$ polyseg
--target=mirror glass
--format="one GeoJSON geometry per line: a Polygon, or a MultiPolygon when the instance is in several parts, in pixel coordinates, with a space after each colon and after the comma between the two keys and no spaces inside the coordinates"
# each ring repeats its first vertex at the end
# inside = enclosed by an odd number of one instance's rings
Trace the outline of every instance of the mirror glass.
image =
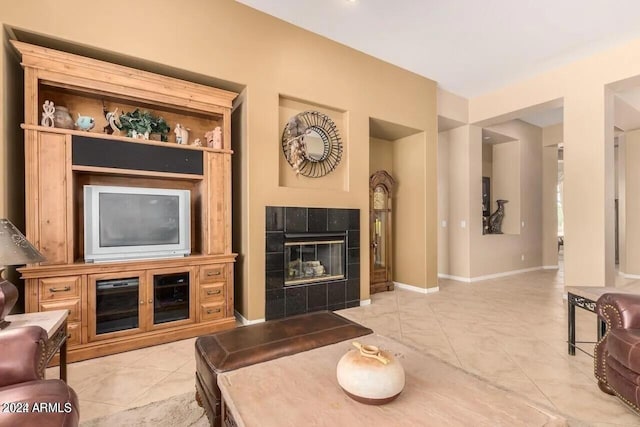
{"type": "Polygon", "coordinates": [[[325,145],[321,135],[317,130],[313,129],[309,129],[304,137],[304,141],[306,145],[307,157],[309,160],[316,161],[320,161],[324,159],[325,145]]]}

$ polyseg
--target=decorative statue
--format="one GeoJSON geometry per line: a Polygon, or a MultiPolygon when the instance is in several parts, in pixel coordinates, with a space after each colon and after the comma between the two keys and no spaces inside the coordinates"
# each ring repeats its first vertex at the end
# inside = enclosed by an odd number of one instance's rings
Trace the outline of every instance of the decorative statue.
{"type": "Polygon", "coordinates": [[[189,137],[189,133],[190,129],[182,126],[181,124],[177,123],[175,127],[174,132],[176,135],[176,142],[179,144],[188,144],[189,137]]]}
{"type": "Polygon", "coordinates": [[[212,130],[206,133],[205,137],[207,141],[207,147],[217,149],[222,149],[222,130],[220,126],[219,126],[212,130]]]}
{"type": "Polygon", "coordinates": [[[117,115],[118,107],[113,112],[109,112],[103,105],[103,111],[107,124],[103,129],[103,133],[104,132],[108,134],[112,134],[115,132],[119,132],[121,125],[118,119],[117,115]]]}
{"type": "Polygon", "coordinates": [[[95,124],[95,119],[89,116],[83,116],[78,113],[78,118],[75,123],[75,126],[79,129],[85,131],[89,131],[94,128],[95,124]]]}
{"type": "Polygon", "coordinates": [[[47,127],[54,127],[54,122],[55,106],[53,102],[46,99],[42,107],[43,109],[42,117],[41,121],[41,125],[47,127]]]}
{"type": "Polygon", "coordinates": [[[503,234],[501,230],[502,222],[504,218],[504,204],[509,202],[507,201],[509,200],[497,199],[498,208],[494,213],[490,215],[488,220],[489,226],[489,234],[503,234]]]}
{"type": "Polygon", "coordinates": [[[196,138],[193,142],[192,145],[200,147],[201,145],[202,147],[202,143],[200,139],[200,138],[196,138]]]}

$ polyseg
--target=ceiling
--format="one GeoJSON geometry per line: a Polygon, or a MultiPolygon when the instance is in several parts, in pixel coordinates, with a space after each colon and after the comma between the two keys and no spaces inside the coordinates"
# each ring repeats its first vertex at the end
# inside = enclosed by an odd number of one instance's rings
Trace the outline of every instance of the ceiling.
{"type": "Polygon", "coordinates": [[[517,0],[450,0],[401,0],[393,2],[386,0],[236,0],[254,8],[436,81],[446,90],[468,98],[490,92],[507,84],[523,79],[640,36],[640,0],[517,0]]]}

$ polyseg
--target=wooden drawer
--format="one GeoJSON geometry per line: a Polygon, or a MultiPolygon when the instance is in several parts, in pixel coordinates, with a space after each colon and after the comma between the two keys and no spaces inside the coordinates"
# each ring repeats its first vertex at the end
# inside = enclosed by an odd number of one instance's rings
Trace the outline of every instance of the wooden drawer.
{"type": "Polygon", "coordinates": [[[69,315],[67,319],[68,322],[79,322],[81,319],[80,303],[80,299],[68,299],[70,300],[65,300],[45,302],[41,302],[39,306],[39,311],[69,310],[69,315]]]}
{"type": "Polygon", "coordinates": [[[199,283],[211,283],[225,281],[226,279],[226,264],[214,264],[212,265],[201,266],[199,270],[199,283]]]}
{"type": "Polygon", "coordinates": [[[225,315],[225,309],[224,304],[220,303],[207,303],[200,305],[200,320],[201,322],[214,320],[223,318],[225,315]]]}
{"type": "Polygon", "coordinates": [[[68,345],[77,345],[81,343],[81,323],[68,323],[67,328],[68,341],[68,345]]]}
{"type": "Polygon", "coordinates": [[[216,283],[214,284],[206,284],[200,286],[200,303],[219,301],[224,301],[224,291],[225,283],[216,283]]]}
{"type": "Polygon", "coordinates": [[[80,298],[81,276],[70,276],[68,277],[49,278],[39,279],[39,297],[40,301],[44,301],[60,299],[67,299],[76,297],[80,298]]]}

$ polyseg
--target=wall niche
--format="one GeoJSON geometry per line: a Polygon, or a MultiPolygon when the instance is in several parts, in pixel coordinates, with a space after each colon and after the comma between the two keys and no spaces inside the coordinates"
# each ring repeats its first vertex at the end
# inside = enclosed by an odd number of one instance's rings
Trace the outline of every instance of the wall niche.
{"type": "Polygon", "coordinates": [[[277,148],[279,152],[279,187],[319,189],[339,191],[348,191],[348,167],[349,145],[347,130],[347,115],[346,111],[280,95],[279,101],[278,142],[277,148]],[[331,172],[319,178],[314,178],[298,175],[289,163],[283,152],[281,141],[285,127],[290,119],[298,114],[307,111],[316,111],[327,116],[334,122],[342,143],[342,149],[341,160],[331,172]]]}
{"type": "MultiPolygon", "coordinates": [[[[504,216],[501,228],[502,234],[520,234],[520,202],[521,198],[520,173],[521,152],[520,141],[506,135],[487,129],[482,129],[482,178],[489,178],[489,215],[495,213],[498,208],[497,200],[508,200],[504,205],[504,216]]],[[[486,230],[484,234],[492,234],[486,230]]],[[[483,221],[486,227],[488,221],[483,221]]],[[[487,213],[483,211],[483,217],[487,213]]]]}

